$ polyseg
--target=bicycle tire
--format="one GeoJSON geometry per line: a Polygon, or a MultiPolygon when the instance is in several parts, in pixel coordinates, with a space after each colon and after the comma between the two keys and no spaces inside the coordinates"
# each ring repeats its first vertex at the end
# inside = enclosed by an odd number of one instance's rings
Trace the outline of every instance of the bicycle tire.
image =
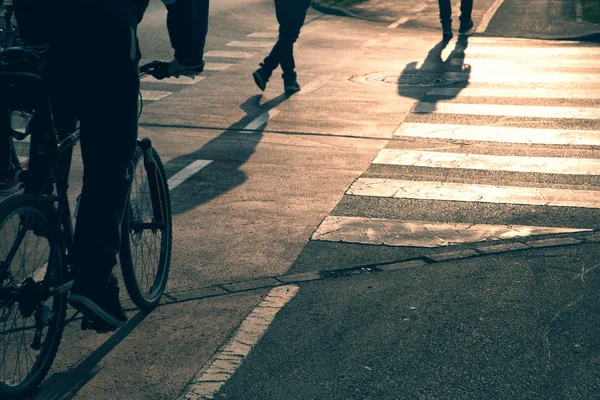
{"type": "Polygon", "coordinates": [[[169,274],[172,246],[172,222],[170,198],[167,180],[162,161],[154,148],[150,148],[156,167],[158,198],[165,226],[161,229],[138,229],[140,223],[150,223],[154,222],[151,193],[149,185],[148,172],[145,167],[143,151],[138,147],[134,158],[135,172],[122,226],[122,242],[120,252],[120,259],[124,282],[129,295],[135,305],[144,310],[150,310],[158,305],[165,289],[169,274]],[[159,246],[159,254],[144,254],[144,250],[151,252],[159,246]],[[152,268],[150,273],[146,272],[146,267],[152,268]]]}
{"type": "Polygon", "coordinates": [[[5,277],[0,277],[0,398],[5,399],[23,398],[37,389],[47,374],[56,356],[63,332],[67,306],[67,293],[58,294],[46,299],[31,300],[39,293],[39,284],[49,279],[54,287],[64,283],[64,252],[60,241],[56,241],[59,248],[54,252],[56,256],[52,261],[49,237],[52,233],[50,208],[40,200],[28,194],[10,196],[0,203],[0,261],[5,262],[13,243],[19,242],[18,249],[5,277]],[[48,320],[43,326],[38,349],[34,348],[37,317],[48,320]],[[24,233],[24,239],[8,241],[6,237],[15,226],[17,237],[24,233]],[[12,364],[18,371],[18,382],[10,374],[7,381],[7,368],[12,364]],[[31,282],[19,273],[27,267],[31,267],[31,282]],[[26,248],[30,241],[41,244],[28,254],[26,248]],[[11,355],[8,348],[16,342],[16,357],[11,355]],[[47,257],[42,253],[38,260],[37,254],[41,250],[47,249],[47,257]],[[15,262],[20,252],[24,259],[19,263],[15,262]],[[25,362],[25,373],[21,377],[21,367],[25,362]],[[28,354],[32,364],[28,365],[28,354]],[[31,335],[31,342],[27,339],[31,335]]]}

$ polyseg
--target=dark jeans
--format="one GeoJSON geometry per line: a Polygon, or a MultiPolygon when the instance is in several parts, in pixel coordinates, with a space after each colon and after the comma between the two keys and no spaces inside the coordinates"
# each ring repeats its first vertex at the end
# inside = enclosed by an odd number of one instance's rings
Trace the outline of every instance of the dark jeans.
{"type": "Polygon", "coordinates": [[[77,6],[79,1],[60,0],[42,14],[36,15],[33,8],[21,10],[17,15],[24,39],[36,40],[43,37],[50,45],[46,74],[57,130],[72,131],[75,118],[80,119],[82,157],[84,166],[83,185],[76,223],[73,261],[79,265],[83,274],[101,279],[105,278],[116,264],[121,240],[120,229],[132,177],[132,159],[136,149],[139,78],[138,66],[139,54],[135,30],[130,24],[108,12],[89,6],[77,6]],[[62,14],[60,4],[69,4],[67,11],[62,14]],[[52,21],[51,28],[44,25],[42,20],[52,21]]]}
{"type": "Polygon", "coordinates": [[[175,59],[180,63],[184,65],[199,65],[202,61],[208,27],[209,7],[209,0],[178,0],[173,4],[166,5],[167,9],[167,26],[172,47],[175,51],[175,59]]]}
{"type": "Polygon", "coordinates": [[[263,64],[264,68],[272,71],[280,65],[283,72],[284,79],[290,78],[293,79],[296,77],[295,68],[295,63],[293,55],[293,46],[299,35],[301,27],[304,23],[307,12],[312,0],[275,0],[276,15],[279,25],[279,35],[278,40],[268,56],[264,59],[263,64]]]}
{"type": "MultiPolygon", "coordinates": [[[[451,4],[451,0],[438,0],[440,13],[440,22],[446,22],[451,21],[452,11],[451,4]]],[[[461,11],[460,20],[468,21],[471,17],[473,5],[473,0],[461,0],[461,4],[460,9],[461,11]]]]}

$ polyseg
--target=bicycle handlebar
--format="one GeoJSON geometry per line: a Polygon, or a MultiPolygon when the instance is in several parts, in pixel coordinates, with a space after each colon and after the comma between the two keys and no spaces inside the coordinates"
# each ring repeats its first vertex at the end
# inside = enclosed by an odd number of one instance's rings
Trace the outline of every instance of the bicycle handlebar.
{"type": "Polygon", "coordinates": [[[153,61],[143,65],[139,67],[140,73],[140,77],[147,75],[151,75],[155,78],[159,80],[170,77],[171,76],[168,71],[169,64],[164,61],[153,61]]]}

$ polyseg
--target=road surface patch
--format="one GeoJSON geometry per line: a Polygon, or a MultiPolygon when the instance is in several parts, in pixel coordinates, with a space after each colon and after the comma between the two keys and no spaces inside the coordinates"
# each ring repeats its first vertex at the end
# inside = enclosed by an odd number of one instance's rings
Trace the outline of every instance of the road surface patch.
{"type": "Polygon", "coordinates": [[[311,239],[315,240],[401,247],[445,247],[459,244],[497,240],[502,240],[539,235],[561,234],[593,231],[592,229],[515,225],[502,225],[412,221],[393,219],[337,216],[328,216],[313,234],[311,239]]]}

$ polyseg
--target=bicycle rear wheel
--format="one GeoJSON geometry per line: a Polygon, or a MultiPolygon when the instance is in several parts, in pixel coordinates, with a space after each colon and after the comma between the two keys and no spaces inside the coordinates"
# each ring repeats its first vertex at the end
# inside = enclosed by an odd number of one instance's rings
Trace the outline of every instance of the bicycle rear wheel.
{"type": "Polygon", "coordinates": [[[50,287],[55,287],[63,283],[62,252],[60,248],[52,251],[50,238],[52,229],[49,222],[50,214],[42,202],[29,195],[15,195],[0,202],[0,398],[4,399],[21,398],[36,389],[43,380],[55,358],[60,342],[64,325],[67,302],[66,294],[48,295],[50,287]]]}
{"type": "Polygon", "coordinates": [[[170,265],[172,246],[172,221],[169,191],[166,176],[163,165],[159,156],[155,149],[149,147],[145,156],[144,151],[139,147],[134,158],[135,166],[135,174],[133,180],[129,199],[122,226],[122,241],[120,253],[121,266],[125,285],[132,300],[140,309],[149,310],[158,305],[166,286],[170,265]]]}

